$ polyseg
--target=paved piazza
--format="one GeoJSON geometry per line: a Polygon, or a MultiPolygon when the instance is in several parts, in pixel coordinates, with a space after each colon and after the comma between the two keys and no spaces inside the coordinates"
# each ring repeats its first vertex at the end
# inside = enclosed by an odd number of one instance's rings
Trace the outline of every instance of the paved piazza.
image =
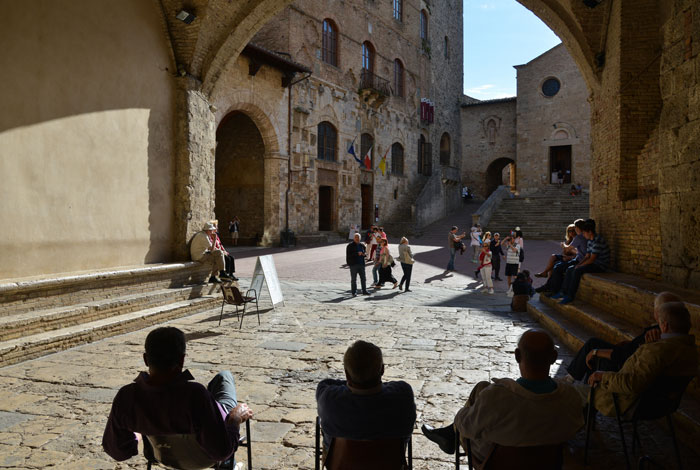
{"type": "MultiPolygon", "coordinates": [[[[324,377],[342,377],[342,353],[357,338],[372,341],[383,349],[386,366],[385,379],[404,379],[414,387],[418,416],[413,438],[414,469],[453,469],[452,459],[420,435],[420,423],[449,423],[477,381],[500,377],[518,377],[518,368],[512,356],[520,333],[537,325],[527,314],[510,313],[503,283],[497,283],[497,295],[482,294],[473,279],[473,266],[465,255],[457,260],[458,273],[445,277],[442,273],[447,254],[439,244],[414,244],[417,260],[412,294],[386,288],[368,297],[349,295],[348,269],[344,267],[344,245],[284,252],[280,249],[275,257],[286,302],[273,310],[264,294],[260,327],[255,316],[247,316],[241,331],[229,306],[222,325],[218,327],[218,308],[169,323],[184,330],[189,337],[186,365],[200,382],[206,383],[219,369],[232,369],[237,381],[239,399],[249,404],[255,412],[253,424],[253,466],[257,469],[313,469],[315,384],[324,377]]],[[[101,451],[101,438],[112,399],[118,388],[130,381],[144,368],[141,357],[147,329],[0,369],[0,468],[27,469],[145,469],[145,461],[142,456],[117,464],[101,451]]],[[[617,468],[623,464],[613,420],[599,420],[593,452],[593,468],[617,468]]],[[[663,432],[642,427],[652,438],[643,438],[644,445],[660,460],[671,461],[670,443],[663,432]]],[[[267,251],[239,251],[238,272],[247,287],[256,256],[267,251]]],[[[581,431],[567,458],[567,468],[582,468],[583,435],[581,431]]],[[[554,242],[530,242],[528,255],[544,254],[554,246],[554,242]]],[[[690,466],[699,463],[687,448],[682,448],[690,466]]],[[[570,357],[570,352],[561,349],[557,368],[570,357]]],[[[428,233],[420,243],[432,242],[428,233]]],[[[245,449],[237,457],[243,459],[245,449]]]]}

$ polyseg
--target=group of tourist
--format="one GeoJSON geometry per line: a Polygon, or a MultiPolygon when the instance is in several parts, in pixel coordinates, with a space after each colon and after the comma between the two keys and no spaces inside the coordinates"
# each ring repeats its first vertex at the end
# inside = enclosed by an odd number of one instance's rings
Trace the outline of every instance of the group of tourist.
{"type": "MultiPolygon", "coordinates": [[[[469,439],[474,460],[482,461],[496,445],[513,446],[536,446],[561,444],[573,438],[584,423],[584,407],[591,406],[608,417],[615,414],[612,393],[617,395],[621,411],[626,411],[645,390],[672,377],[689,377],[697,374],[698,360],[694,337],[690,333],[690,314],[681,299],[665,291],[655,298],[654,315],[657,322],[630,343],[614,345],[595,338],[589,340],[566,368],[570,375],[560,381],[550,377],[550,367],[558,359],[554,343],[546,332],[534,329],[522,334],[514,353],[521,375],[518,379],[503,378],[475,384],[467,401],[448,426],[436,429],[424,423],[422,433],[448,454],[454,454],[456,431],[460,436],[463,447],[469,439]],[[592,403],[588,403],[591,387],[597,389],[592,403]]],[[[227,371],[221,372],[205,387],[195,382],[189,371],[184,370],[185,335],[174,327],[161,327],[150,332],[146,340],[144,360],[149,372],[141,372],[134,382],[121,388],[113,402],[103,438],[103,449],[119,462],[137,454],[139,440],[146,436],[178,433],[189,436],[215,461],[230,459],[238,446],[239,426],[254,415],[248,406],[237,401],[233,375],[227,371]]],[[[345,379],[324,379],[316,387],[317,412],[320,418],[324,448],[329,449],[333,438],[364,440],[395,438],[409,440],[417,417],[413,388],[405,381],[382,381],[385,369],[381,348],[369,342],[357,341],[344,352],[343,363],[345,379]]]]}
{"type": "Polygon", "coordinates": [[[608,268],[610,263],[610,249],[604,238],[596,232],[596,222],[591,218],[585,220],[579,219],[567,227],[565,241],[561,243],[562,253],[551,255],[545,268],[542,272],[535,274],[536,277],[548,278],[544,284],[534,290],[542,295],[549,296],[553,299],[559,300],[561,304],[567,304],[574,301],[582,276],[587,273],[605,272],[608,268]]]}
{"type": "Polygon", "coordinates": [[[398,260],[402,267],[403,275],[400,282],[393,276],[392,269],[397,264],[390,250],[386,234],[382,227],[372,225],[368,231],[365,238],[366,245],[362,242],[360,233],[355,233],[352,241],[346,246],[346,264],[350,267],[351,279],[351,293],[354,298],[357,294],[357,279],[359,275],[361,286],[361,294],[370,295],[366,285],[365,267],[367,262],[372,263],[373,284],[369,286],[377,290],[383,288],[387,283],[392,284],[392,288],[397,288],[405,292],[411,292],[410,287],[412,268],[415,262],[411,248],[406,237],[401,238],[398,249],[398,260]],[[369,255],[368,250],[367,245],[369,245],[369,255]]]}

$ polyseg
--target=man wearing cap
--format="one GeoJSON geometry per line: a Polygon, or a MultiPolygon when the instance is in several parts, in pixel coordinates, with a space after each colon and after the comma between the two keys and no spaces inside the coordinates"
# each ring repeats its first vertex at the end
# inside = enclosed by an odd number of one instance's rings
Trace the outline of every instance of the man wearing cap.
{"type": "Polygon", "coordinates": [[[190,251],[192,260],[206,265],[209,264],[212,266],[209,282],[218,283],[222,282],[219,276],[229,278],[228,274],[225,271],[225,256],[223,251],[215,248],[212,242],[212,238],[216,231],[216,227],[211,223],[206,223],[201,231],[196,234],[193,238],[190,245],[190,251]]]}

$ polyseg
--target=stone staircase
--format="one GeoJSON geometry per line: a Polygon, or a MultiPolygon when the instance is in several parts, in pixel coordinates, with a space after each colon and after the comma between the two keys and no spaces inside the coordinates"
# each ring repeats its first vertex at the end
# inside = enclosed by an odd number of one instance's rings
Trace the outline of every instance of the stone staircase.
{"type": "Polygon", "coordinates": [[[203,283],[209,271],[198,263],[188,263],[142,266],[137,268],[30,279],[15,282],[0,283],[0,367],[12,364],[107,337],[128,332],[215,307],[221,302],[217,286],[203,283]]]}
{"type": "MultiPolygon", "coordinates": [[[[680,289],[653,281],[618,273],[584,274],[575,302],[561,306],[557,301],[541,295],[533,298],[528,304],[528,312],[557,337],[561,342],[574,351],[579,350],[589,337],[598,337],[612,343],[627,341],[640,334],[643,328],[654,323],[653,314],[653,304],[656,294],[663,291],[672,291],[684,300],[690,312],[693,326],[691,332],[696,337],[696,344],[700,354],[700,296],[699,292],[680,289]]],[[[700,383],[697,377],[689,385],[680,408],[673,418],[677,436],[689,445],[695,447],[700,440],[700,383]]]]}
{"type": "Polygon", "coordinates": [[[566,226],[572,223],[576,218],[587,218],[589,213],[589,198],[587,193],[577,196],[570,196],[567,188],[561,188],[557,186],[552,186],[530,195],[503,199],[486,225],[486,229],[492,232],[506,233],[518,226],[522,228],[524,239],[559,240],[563,239],[566,226]]]}

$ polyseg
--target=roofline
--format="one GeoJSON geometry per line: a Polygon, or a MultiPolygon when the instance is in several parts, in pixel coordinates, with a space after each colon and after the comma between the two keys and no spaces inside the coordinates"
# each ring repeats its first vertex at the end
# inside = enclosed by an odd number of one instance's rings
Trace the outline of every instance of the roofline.
{"type": "Polygon", "coordinates": [[[515,97],[510,97],[494,99],[490,100],[485,100],[472,103],[465,103],[461,104],[462,109],[463,108],[491,104],[504,103],[514,101],[518,98],[514,96],[515,97]]]}
{"type": "Polygon", "coordinates": [[[285,72],[295,72],[310,73],[313,71],[305,66],[284,57],[279,53],[272,51],[253,43],[248,43],[243,50],[241,54],[253,59],[257,59],[264,64],[274,67],[285,72]]]}
{"type": "Polygon", "coordinates": [[[516,65],[512,66],[516,69],[529,65],[552,51],[557,48],[561,46],[563,46],[563,42],[560,42],[560,43],[539,55],[532,59],[528,62],[524,64],[516,65]]]}

